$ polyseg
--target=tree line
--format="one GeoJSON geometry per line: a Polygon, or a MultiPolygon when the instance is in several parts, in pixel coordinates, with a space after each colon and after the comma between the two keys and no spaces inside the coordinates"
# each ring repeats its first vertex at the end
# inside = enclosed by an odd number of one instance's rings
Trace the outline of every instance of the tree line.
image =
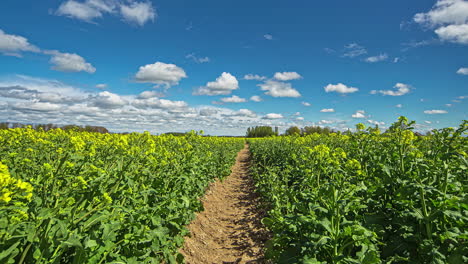
{"type": "Polygon", "coordinates": [[[23,128],[30,127],[35,130],[39,130],[48,131],[50,130],[59,128],[65,130],[72,130],[84,132],[108,133],[109,133],[108,129],[104,127],[100,126],[94,126],[88,125],[84,126],[72,125],[57,126],[59,125],[48,123],[50,124],[25,124],[14,122],[0,122],[0,129],[23,128]]]}
{"type": "MultiPolygon", "coordinates": [[[[312,126],[308,126],[301,128],[295,126],[291,126],[293,127],[288,128],[283,135],[300,135],[302,136],[316,133],[323,134],[337,133],[340,131],[335,131],[328,127],[312,126]]],[[[267,126],[257,126],[253,127],[250,127],[247,129],[246,136],[252,138],[256,137],[260,137],[279,136],[278,128],[273,129],[273,127],[267,126]]]]}

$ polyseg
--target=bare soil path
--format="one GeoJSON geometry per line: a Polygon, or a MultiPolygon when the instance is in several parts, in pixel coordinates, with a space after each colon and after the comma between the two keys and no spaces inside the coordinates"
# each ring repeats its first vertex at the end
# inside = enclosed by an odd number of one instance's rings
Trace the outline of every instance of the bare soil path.
{"type": "Polygon", "coordinates": [[[198,213],[196,218],[188,227],[191,233],[191,237],[186,237],[184,246],[181,252],[184,256],[187,263],[191,264],[234,263],[264,263],[263,256],[264,244],[268,237],[268,233],[260,222],[264,214],[258,207],[259,199],[254,191],[253,181],[249,173],[250,161],[250,154],[247,145],[238,154],[235,164],[232,168],[232,173],[223,181],[217,181],[211,185],[203,200],[204,211],[198,213]]]}

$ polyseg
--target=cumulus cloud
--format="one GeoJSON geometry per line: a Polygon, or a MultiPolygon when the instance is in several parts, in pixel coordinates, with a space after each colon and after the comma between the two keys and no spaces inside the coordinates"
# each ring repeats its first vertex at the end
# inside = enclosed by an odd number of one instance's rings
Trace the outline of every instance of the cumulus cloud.
{"type": "Polygon", "coordinates": [[[270,114],[266,114],[263,118],[264,119],[282,119],[283,117],[283,115],[282,114],[274,113],[268,113],[270,114]]]}
{"type": "Polygon", "coordinates": [[[360,89],[353,87],[349,87],[341,83],[337,83],[339,84],[328,84],[328,85],[324,87],[324,89],[327,93],[330,92],[335,92],[343,94],[349,93],[353,93],[358,91],[360,89]]]}
{"type": "Polygon", "coordinates": [[[458,68],[457,74],[464,75],[468,75],[468,68],[460,68],[459,70],[458,68]]]}
{"type": "MultiPolygon", "coordinates": [[[[372,56],[365,59],[366,62],[370,63],[374,63],[384,61],[388,59],[388,55],[384,53],[385,54],[381,54],[376,56],[372,56]]],[[[398,62],[398,60],[394,61],[397,62],[398,62]]]]}
{"type": "Polygon", "coordinates": [[[442,41],[445,41],[462,44],[468,44],[468,2],[464,0],[438,0],[430,11],[423,13],[419,13],[414,16],[414,21],[429,28],[436,28],[434,31],[442,41]]]}
{"type": "Polygon", "coordinates": [[[344,46],[344,54],[341,56],[352,58],[357,57],[362,55],[367,54],[367,50],[362,46],[356,43],[351,43],[344,46]]]}
{"type": "Polygon", "coordinates": [[[98,125],[103,126],[114,132],[150,131],[152,133],[177,132],[185,132],[192,129],[197,130],[204,130],[206,134],[217,135],[243,135],[248,127],[263,125],[276,126],[282,131],[295,124],[273,115],[269,115],[265,118],[248,109],[233,110],[228,108],[209,106],[190,106],[187,102],[160,98],[159,94],[153,91],[145,91],[139,94],[123,95],[107,91],[93,92],[70,86],[58,81],[17,75],[8,77],[0,77],[0,121],[27,123],[54,123],[60,125],[70,124],[85,125],[98,125]]]}
{"type": "Polygon", "coordinates": [[[328,113],[332,113],[335,112],[335,109],[331,108],[327,109],[321,109],[320,112],[328,113]]]}
{"type": "Polygon", "coordinates": [[[29,43],[28,39],[21,36],[15,35],[11,35],[6,33],[0,29],[0,52],[4,55],[22,57],[21,52],[39,52],[40,50],[39,48],[29,43]]]}
{"type": "Polygon", "coordinates": [[[331,120],[321,120],[317,123],[320,125],[326,125],[335,123],[335,121],[331,120]]]}
{"type": "Polygon", "coordinates": [[[302,76],[296,72],[276,72],[274,75],[274,77],[276,80],[285,81],[300,79],[302,78],[302,76]]]}
{"type": "Polygon", "coordinates": [[[402,83],[398,83],[394,85],[394,90],[373,90],[369,93],[374,94],[375,94],[379,93],[384,95],[395,96],[401,96],[407,94],[411,91],[411,86],[407,84],[402,83]]]}
{"type": "Polygon", "coordinates": [[[122,15],[125,20],[131,23],[134,23],[142,27],[146,22],[150,21],[154,21],[156,14],[151,2],[147,1],[145,2],[134,2],[127,5],[122,3],[120,6],[120,10],[122,15]]]}
{"type": "Polygon", "coordinates": [[[49,51],[44,51],[44,54],[51,55],[50,63],[53,65],[52,68],[53,70],[65,72],[78,72],[82,71],[90,73],[95,73],[96,69],[82,57],[76,54],[70,53],[64,53],[54,50],[49,51]]]}
{"type": "Polygon", "coordinates": [[[359,110],[355,112],[356,113],[351,116],[354,118],[366,118],[365,113],[365,111],[363,110],[359,110]]]}
{"type": "Polygon", "coordinates": [[[385,125],[385,122],[381,122],[373,120],[367,120],[368,123],[375,125],[381,126],[385,125]]]}
{"type": "Polygon", "coordinates": [[[255,96],[251,96],[250,99],[252,101],[257,102],[261,102],[262,100],[262,98],[260,96],[254,95],[255,96]]]}
{"type": "Polygon", "coordinates": [[[174,85],[177,85],[182,78],[188,78],[184,70],[174,64],[168,64],[161,62],[155,62],[157,63],[141,66],[135,76],[135,80],[139,82],[152,83],[159,85],[165,85],[167,88],[174,85]]]}
{"type": "Polygon", "coordinates": [[[300,97],[301,95],[297,90],[293,88],[291,84],[289,83],[280,82],[272,80],[267,80],[262,84],[258,84],[262,91],[266,91],[265,94],[274,97],[300,97]]]}
{"type": "MultiPolygon", "coordinates": [[[[149,98],[136,99],[132,101],[132,105],[133,105],[139,108],[146,109],[168,109],[172,111],[180,110],[184,109],[189,106],[186,102],[182,101],[174,101],[165,99],[161,99],[156,97],[149,97],[149,98]]],[[[141,94],[140,93],[140,98],[141,98],[141,94]]]]}
{"type": "Polygon", "coordinates": [[[140,2],[132,0],[127,1],[115,0],[90,0],[82,1],[68,0],[60,5],[55,14],[60,16],[64,16],[75,19],[91,23],[94,23],[94,20],[98,18],[102,18],[104,14],[120,15],[125,21],[142,26],[149,21],[154,21],[156,17],[156,12],[150,1],[144,1],[140,2]]]}
{"type": "Polygon", "coordinates": [[[89,98],[90,105],[105,109],[118,108],[122,106],[127,104],[128,102],[121,97],[120,95],[112,93],[108,91],[103,91],[89,98]]]}
{"type": "Polygon", "coordinates": [[[445,110],[425,110],[424,113],[427,114],[446,114],[449,112],[445,110]]]}
{"type": "Polygon", "coordinates": [[[400,108],[404,107],[403,106],[402,104],[398,104],[396,105],[395,106],[395,107],[400,108]]]}
{"type": "Polygon", "coordinates": [[[95,87],[99,89],[105,89],[109,86],[106,84],[97,84],[95,87]]]}
{"type": "Polygon", "coordinates": [[[186,55],[186,58],[189,59],[190,59],[199,64],[210,62],[210,61],[209,57],[198,57],[193,53],[186,55]]]}
{"type": "Polygon", "coordinates": [[[268,40],[272,40],[273,38],[274,37],[270,34],[266,34],[265,33],[264,38],[268,40]]]}
{"type": "Polygon", "coordinates": [[[462,44],[468,44],[468,24],[463,24],[465,25],[451,25],[443,27],[441,27],[435,30],[435,32],[439,37],[441,40],[462,44]]]}
{"type": "Polygon", "coordinates": [[[256,80],[261,81],[267,79],[267,77],[258,75],[259,74],[249,74],[245,75],[243,79],[246,80],[256,80]]]}
{"type": "Polygon", "coordinates": [[[304,117],[297,117],[296,120],[301,121],[305,120],[304,119],[304,117]]]}
{"type": "Polygon", "coordinates": [[[225,103],[240,103],[248,101],[244,98],[241,98],[235,95],[234,95],[230,97],[221,98],[221,101],[225,103]]]}
{"type": "Polygon", "coordinates": [[[213,82],[209,82],[204,86],[200,87],[193,92],[194,95],[211,95],[209,96],[218,95],[226,95],[230,94],[233,90],[239,89],[239,85],[238,81],[235,76],[231,75],[230,73],[224,72],[213,82]]]}
{"type": "Polygon", "coordinates": [[[308,102],[301,102],[302,105],[308,107],[312,105],[308,102]]]}

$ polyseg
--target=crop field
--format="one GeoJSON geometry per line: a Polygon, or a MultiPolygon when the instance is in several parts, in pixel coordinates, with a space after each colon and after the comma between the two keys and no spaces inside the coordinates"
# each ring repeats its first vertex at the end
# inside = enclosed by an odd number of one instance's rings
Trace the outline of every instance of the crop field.
{"type": "Polygon", "coordinates": [[[468,249],[468,145],[466,121],[457,128],[434,130],[431,135],[421,136],[412,132],[414,123],[402,117],[383,134],[379,129],[358,124],[356,133],[336,133],[257,138],[227,138],[203,137],[194,133],[183,136],[162,135],[154,136],[148,133],[104,134],[53,129],[47,132],[25,128],[0,130],[0,263],[184,263],[184,257],[179,250],[189,232],[187,226],[203,208],[201,200],[209,184],[217,178],[222,179],[230,174],[236,155],[244,146],[246,140],[250,146],[249,172],[265,213],[261,221],[271,234],[265,245],[265,258],[275,263],[467,263],[468,249]]]}
{"type": "Polygon", "coordinates": [[[182,244],[187,231],[185,227],[194,217],[193,212],[202,209],[199,200],[208,184],[215,178],[229,175],[236,154],[243,146],[244,140],[204,138],[195,134],[183,137],[165,136],[152,136],[148,134],[133,134],[125,135],[78,132],[66,132],[59,129],[46,132],[18,128],[0,131],[0,263],[159,263],[163,261],[172,263],[181,262],[182,256],[176,251],[182,244]]]}
{"type": "Polygon", "coordinates": [[[269,207],[269,215],[262,221],[273,233],[273,239],[267,243],[267,256],[280,263],[468,263],[468,186],[467,163],[468,141],[466,135],[468,125],[466,121],[457,129],[449,128],[437,131],[430,136],[417,136],[411,131],[413,123],[402,117],[391,127],[392,132],[381,134],[378,129],[370,128],[366,130],[362,124],[357,124],[358,132],[350,135],[337,135],[321,136],[317,134],[304,137],[279,137],[267,139],[251,140],[250,148],[254,162],[254,177],[257,188],[269,207]]]}

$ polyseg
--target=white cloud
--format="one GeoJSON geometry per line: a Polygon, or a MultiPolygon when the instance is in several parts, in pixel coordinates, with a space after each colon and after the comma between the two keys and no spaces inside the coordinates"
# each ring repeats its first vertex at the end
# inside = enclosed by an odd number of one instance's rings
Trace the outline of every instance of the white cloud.
{"type": "Polygon", "coordinates": [[[156,12],[150,1],[145,1],[139,2],[132,0],[127,1],[111,0],[88,0],[81,2],[73,0],[68,0],[60,5],[56,12],[56,15],[63,16],[84,21],[86,22],[93,23],[95,19],[102,18],[104,14],[121,15],[124,21],[142,26],[147,22],[151,20],[152,22],[156,17],[156,12]]]}
{"type": "Polygon", "coordinates": [[[140,99],[147,99],[155,97],[158,97],[159,95],[160,94],[155,91],[144,91],[140,93],[137,98],[140,99]]]}
{"type": "Polygon", "coordinates": [[[141,99],[136,99],[132,101],[132,105],[133,105],[139,108],[148,109],[165,109],[172,110],[172,111],[185,109],[188,105],[186,102],[182,101],[175,101],[157,98],[158,97],[149,97],[151,98],[141,99]]]}
{"type": "Polygon", "coordinates": [[[198,57],[193,53],[186,55],[187,60],[188,59],[192,59],[195,62],[201,64],[201,63],[205,63],[210,62],[210,61],[209,57],[198,57]]]}
{"type": "Polygon", "coordinates": [[[282,119],[283,117],[283,115],[282,114],[272,113],[268,113],[270,114],[266,114],[263,118],[264,119],[282,119]]]}
{"type": "Polygon", "coordinates": [[[362,55],[367,54],[367,50],[363,47],[356,43],[351,43],[346,45],[345,44],[343,57],[348,57],[352,58],[357,57],[362,55]]]}
{"type": "Polygon", "coordinates": [[[302,105],[308,107],[312,105],[308,102],[301,102],[302,105]]]}
{"type": "Polygon", "coordinates": [[[421,24],[428,24],[433,26],[445,24],[463,24],[468,22],[468,2],[464,0],[438,0],[434,6],[429,12],[425,13],[419,13],[414,16],[414,21],[421,24]]]}
{"type": "Polygon", "coordinates": [[[328,84],[328,85],[324,87],[324,89],[327,93],[330,92],[335,92],[344,94],[349,93],[353,93],[358,91],[360,89],[353,87],[349,87],[341,83],[337,83],[339,84],[328,84]]]}
{"type": "Polygon", "coordinates": [[[38,52],[41,50],[40,49],[33,45],[29,43],[27,39],[21,36],[7,34],[2,30],[0,28],[0,53],[4,54],[5,55],[21,57],[21,52],[29,51],[30,52],[38,52]]]}
{"type": "Polygon", "coordinates": [[[327,109],[321,109],[320,112],[328,113],[332,113],[335,112],[335,109],[331,108],[327,109]]]}
{"type": "Polygon", "coordinates": [[[301,121],[305,120],[304,119],[304,117],[297,117],[296,120],[301,121]]]}
{"type": "Polygon", "coordinates": [[[454,105],[450,104],[446,104],[447,107],[452,107],[454,105]]]}
{"type": "Polygon", "coordinates": [[[259,96],[255,95],[251,97],[250,96],[250,100],[256,102],[261,102],[262,100],[263,99],[259,96]]]}
{"type": "Polygon", "coordinates": [[[464,44],[468,44],[468,24],[465,24],[461,25],[451,25],[443,27],[441,27],[435,30],[435,32],[439,37],[442,40],[455,43],[464,44]]]}
{"type": "Polygon", "coordinates": [[[395,90],[373,90],[369,93],[374,94],[380,93],[384,95],[395,96],[401,96],[407,94],[411,91],[411,86],[407,84],[402,83],[398,83],[394,86],[395,90]]]}
{"type": "Polygon", "coordinates": [[[204,86],[200,87],[194,91],[193,95],[226,95],[230,94],[233,90],[239,89],[239,85],[238,81],[235,76],[231,75],[230,73],[224,72],[213,82],[209,82],[204,86]]]}
{"type": "Polygon", "coordinates": [[[122,106],[127,104],[128,102],[125,100],[119,95],[112,93],[108,91],[103,91],[94,96],[90,97],[90,105],[106,109],[118,108],[122,106]]]}
{"type": "Polygon", "coordinates": [[[335,121],[331,120],[322,120],[317,123],[320,125],[326,125],[336,123],[335,121]]]}
{"type": "Polygon", "coordinates": [[[427,27],[436,28],[435,32],[441,40],[462,44],[468,44],[468,2],[464,0],[438,0],[431,10],[426,13],[419,13],[414,16],[414,21],[427,27]]]}
{"type": "Polygon", "coordinates": [[[266,34],[265,33],[264,38],[268,40],[272,40],[273,38],[274,37],[270,34],[266,34]]]}
{"type": "Polygon", "coordinates": [[[225,103],[240,103],[248,101],[244,98],[241,98],[235,95],[234,95],[230,97],[221,98],[221,101],[225,103]]]}
{"type": "Polygon", "coordinates": [[[366,118],[365,113],[365,111],[363,110],[359,110],[357,111],[356,112],[356,113],[351,116],[354,118],[366,118]]]}
{"type": "Polygon", "coordinates": [[[433,122],[429,121],[423,121],[427,124],[431,124],[433,122]]]}
{"type": "Polygon", "coordinates": [[[397,63],[401,60],[400,59],[399,57],[396,57],[393,59],[393,63],[397,63]]]}
{"type": "Polygon", "coordinates": [[[102,11],[92,5],[91,5],[89,1],[83,3],[71,0],[70,0],[61,4],[58,9],[56,13],[58,15],[65,16],[81,20],[88,22],[91,22],[93,19],[102,17],[102,11]]]}
{"type": "Polygon", "coordinates": [[[76,54],[70,53],[64,53],[54,50],[49,51],[44,51],[44,54],[51,55],[50,63],[53,65],[52,68],[53,70],[65,72],[78,72],[82,71],[90,73],[95,73],[96,69],[82,57],[76,54]]]}
{"type": "Polygon", "coordinates": [[[168,64],[160,62],[155,62],[157,63],[141,66],[135,76],[135,80],[139,82],[143,82],[152,83],[159,85],[165,85],[167,88],[173,85],[177,85],[182,78],[187,78],[185,71],[181,68],[173,64],[168,64]]]}
{"type": "Polygon", "coordinates": [[[109,86],[106,84],[97,84],[95,87],[99,89],[105,89],[109,86]]]}
{"type": "Polygon", "coordinates": [[[122,15],[125,20],[131,23],[135,23],[141,26],[143,26],[146,22],[150,21],[154,21],[155,17],[156,17],[156,13],[152,6],[152,2],[146,1],[148,2],[134,2],[127,5],[123,4],[119,7],[122,15]]]}
{"type": "Polygon", "coordinates": [[[296,72],[276,72],[274,75],[274,77],[276,80],[285,81],[300,79],[302,78],[302,76],[296,72]]]}
{"type": "Polygon", "coordinates": [[[246,80],[256,80],[261,81],[267,79],[267,77],[258,75],[257,74],[253,75],[255,74],[249,74],[245,75],[243,79],[246,80]]]}
{"type": "Polygon", "coordinates": [[[373,120],[367,120],[368,123],[375,125],[381,126],[385,125],[385,122],[381,122],[373,120]]]}
{"type": "MultiPolygon", "coordinates": [[[[385,54],[381,54],[376,56],[372,56],[365,59],[365,61],[370,63],[374,63],[387,60],[388,59],[388,55],[384,53],[385,54]]],[[[397,60],[393,62],[398,62],[398,60],[397,60]]]]}
{"type": "Polygon", "coordinates": [[[59,110],[61,108],[60,105],[54,104],[55,103],[43,102],[20,102],[12,104],[12,108],[14,109],[21,110],[40,111],[40,112],[44,111],[46,112],[59,110]]]}
{"type": "Polygon", "coordinates": [[[235,110],[227,108],[208,106],[201,106],[191,107],[187,102],[160,98],[158,93],[150,90],[137,94],[124,95],[103,91],[99,92],[87,91],[67,85],[56,80],[41,79],[25,76],[17,75],[8,77],[0,77],[0,122],[41,123],[54,123],[60,125],[70,124],[103,126],[114,132],[138,132],[149,131],[154,134],[168,132],[185,132],[191,130],[204,130],[206,134],[217,135],[243,135],[248,127],[260,125],[276,126],[283,131],[298,121],[295,116],[290,120],[273,115],[269,115],[265,118],[248,109],[235,110]]]}
{"type": "Polygon", "coordinates": [[[400,108],[404,107],[403,106],[402,104],[398,104],[396,105],[395,106],[395,107],[400,108]]]}
{"type": "Polygon", "coordinates": [[[262,91],[268,91],[264,93],[273,97],[300,97],[301,95],[297,90],[293,88],[291,84],[289,83],[280,82],[272,80],[267,80],[262,84],[258,84],[259,88],[260,86],[262,91]]]}
{"type": "Polygon", "coordinates": [[[444,110],[425,110],[424,113],[427,114],[445,114],[449,112],[445,110],[444,110]]]}
{"type": "Polygon", "coordinates": [[[464,75],[468,75],[468,68],[460,68],[459,70],[458,68],[457,74],[464,75]]]}

